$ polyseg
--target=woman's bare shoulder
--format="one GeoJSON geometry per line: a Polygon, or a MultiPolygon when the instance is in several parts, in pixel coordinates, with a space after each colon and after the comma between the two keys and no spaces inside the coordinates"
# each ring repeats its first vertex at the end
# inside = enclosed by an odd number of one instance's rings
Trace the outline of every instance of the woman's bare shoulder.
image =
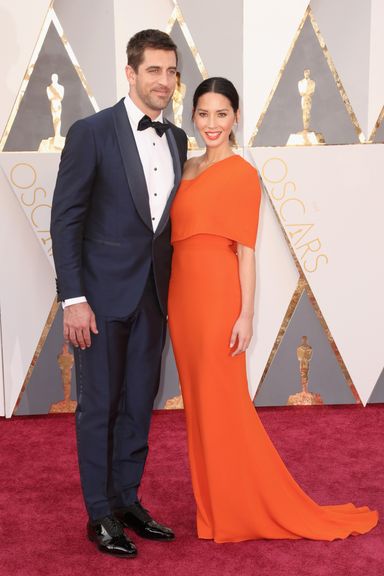
{"type": "Polygon", "coordinates": [[[194,177],[198,171],[200,163],[200,158],[198,157],[190,157],[185,163],[183,169],[183,178],[187,178],[194,177]]]}

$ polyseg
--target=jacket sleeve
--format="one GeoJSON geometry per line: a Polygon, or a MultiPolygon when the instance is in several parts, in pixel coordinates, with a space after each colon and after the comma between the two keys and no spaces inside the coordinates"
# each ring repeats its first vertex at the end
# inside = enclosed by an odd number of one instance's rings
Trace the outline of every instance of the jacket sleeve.
{"type": "Polygon", "coordinates": [[[52,246],[57,278],[58,299],[63,300],[84,295],[84,291],[82,279],[82,245],[84,224],[91,198],[93,182],[97,167],[96,148],[91,126],[85,120],[79,120],[71,127],[66,138],[66,143],[62,153],[53,199],[51,218],[51,228],[52,246]]]}

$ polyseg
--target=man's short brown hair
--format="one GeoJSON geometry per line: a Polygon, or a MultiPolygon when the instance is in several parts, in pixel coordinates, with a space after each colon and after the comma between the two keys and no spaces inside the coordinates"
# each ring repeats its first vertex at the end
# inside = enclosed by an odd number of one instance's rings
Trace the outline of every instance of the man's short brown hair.
{"type": "Polygon", "coordinates": [[[139,66],[142,62],[144,58],[144,52],[146,48],[173,51],[176,55],[176,64],[178,60],[177,47],[169,35],[157,29],[146,29],[148,30],[143,30],[135,34],[128,42],[126,51],[128,64],[137,72],[139,66]]]}

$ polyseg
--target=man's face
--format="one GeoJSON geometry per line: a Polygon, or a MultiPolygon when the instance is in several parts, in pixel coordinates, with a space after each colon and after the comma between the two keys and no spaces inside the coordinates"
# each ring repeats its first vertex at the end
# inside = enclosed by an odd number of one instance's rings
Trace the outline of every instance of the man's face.
{"type": "Polygon", "coordinates": [[[146,114],[153,118],[157,117],[161,110],[165,109],[169,102],[175,89],[176,83],[176,56],[173,51],[153,49],[146,48],[144,52],[143,62],[139,66],[137,72],[129,65],[126,66],[126,73],[130,86],[130,96],[134,103],[146,114]]]}

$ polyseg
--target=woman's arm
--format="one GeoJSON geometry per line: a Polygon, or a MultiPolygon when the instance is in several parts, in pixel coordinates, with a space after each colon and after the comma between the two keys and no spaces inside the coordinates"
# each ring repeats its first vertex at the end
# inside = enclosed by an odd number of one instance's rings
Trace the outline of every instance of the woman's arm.
{"type": "Polygon", "coordinates": [[[255,261],[254,250],[244,245],[238,243],[237,248],[237,253],[239,265],[239,274],[241,290],[241,300],[242,304],[240,314],[233,328],[230,341],[230,347],[233,348],[237,345],[232,354],[234,356],[243,352],[247,349],[251,340],[253,332],[254,299],[255,291],[255,261]]]}

